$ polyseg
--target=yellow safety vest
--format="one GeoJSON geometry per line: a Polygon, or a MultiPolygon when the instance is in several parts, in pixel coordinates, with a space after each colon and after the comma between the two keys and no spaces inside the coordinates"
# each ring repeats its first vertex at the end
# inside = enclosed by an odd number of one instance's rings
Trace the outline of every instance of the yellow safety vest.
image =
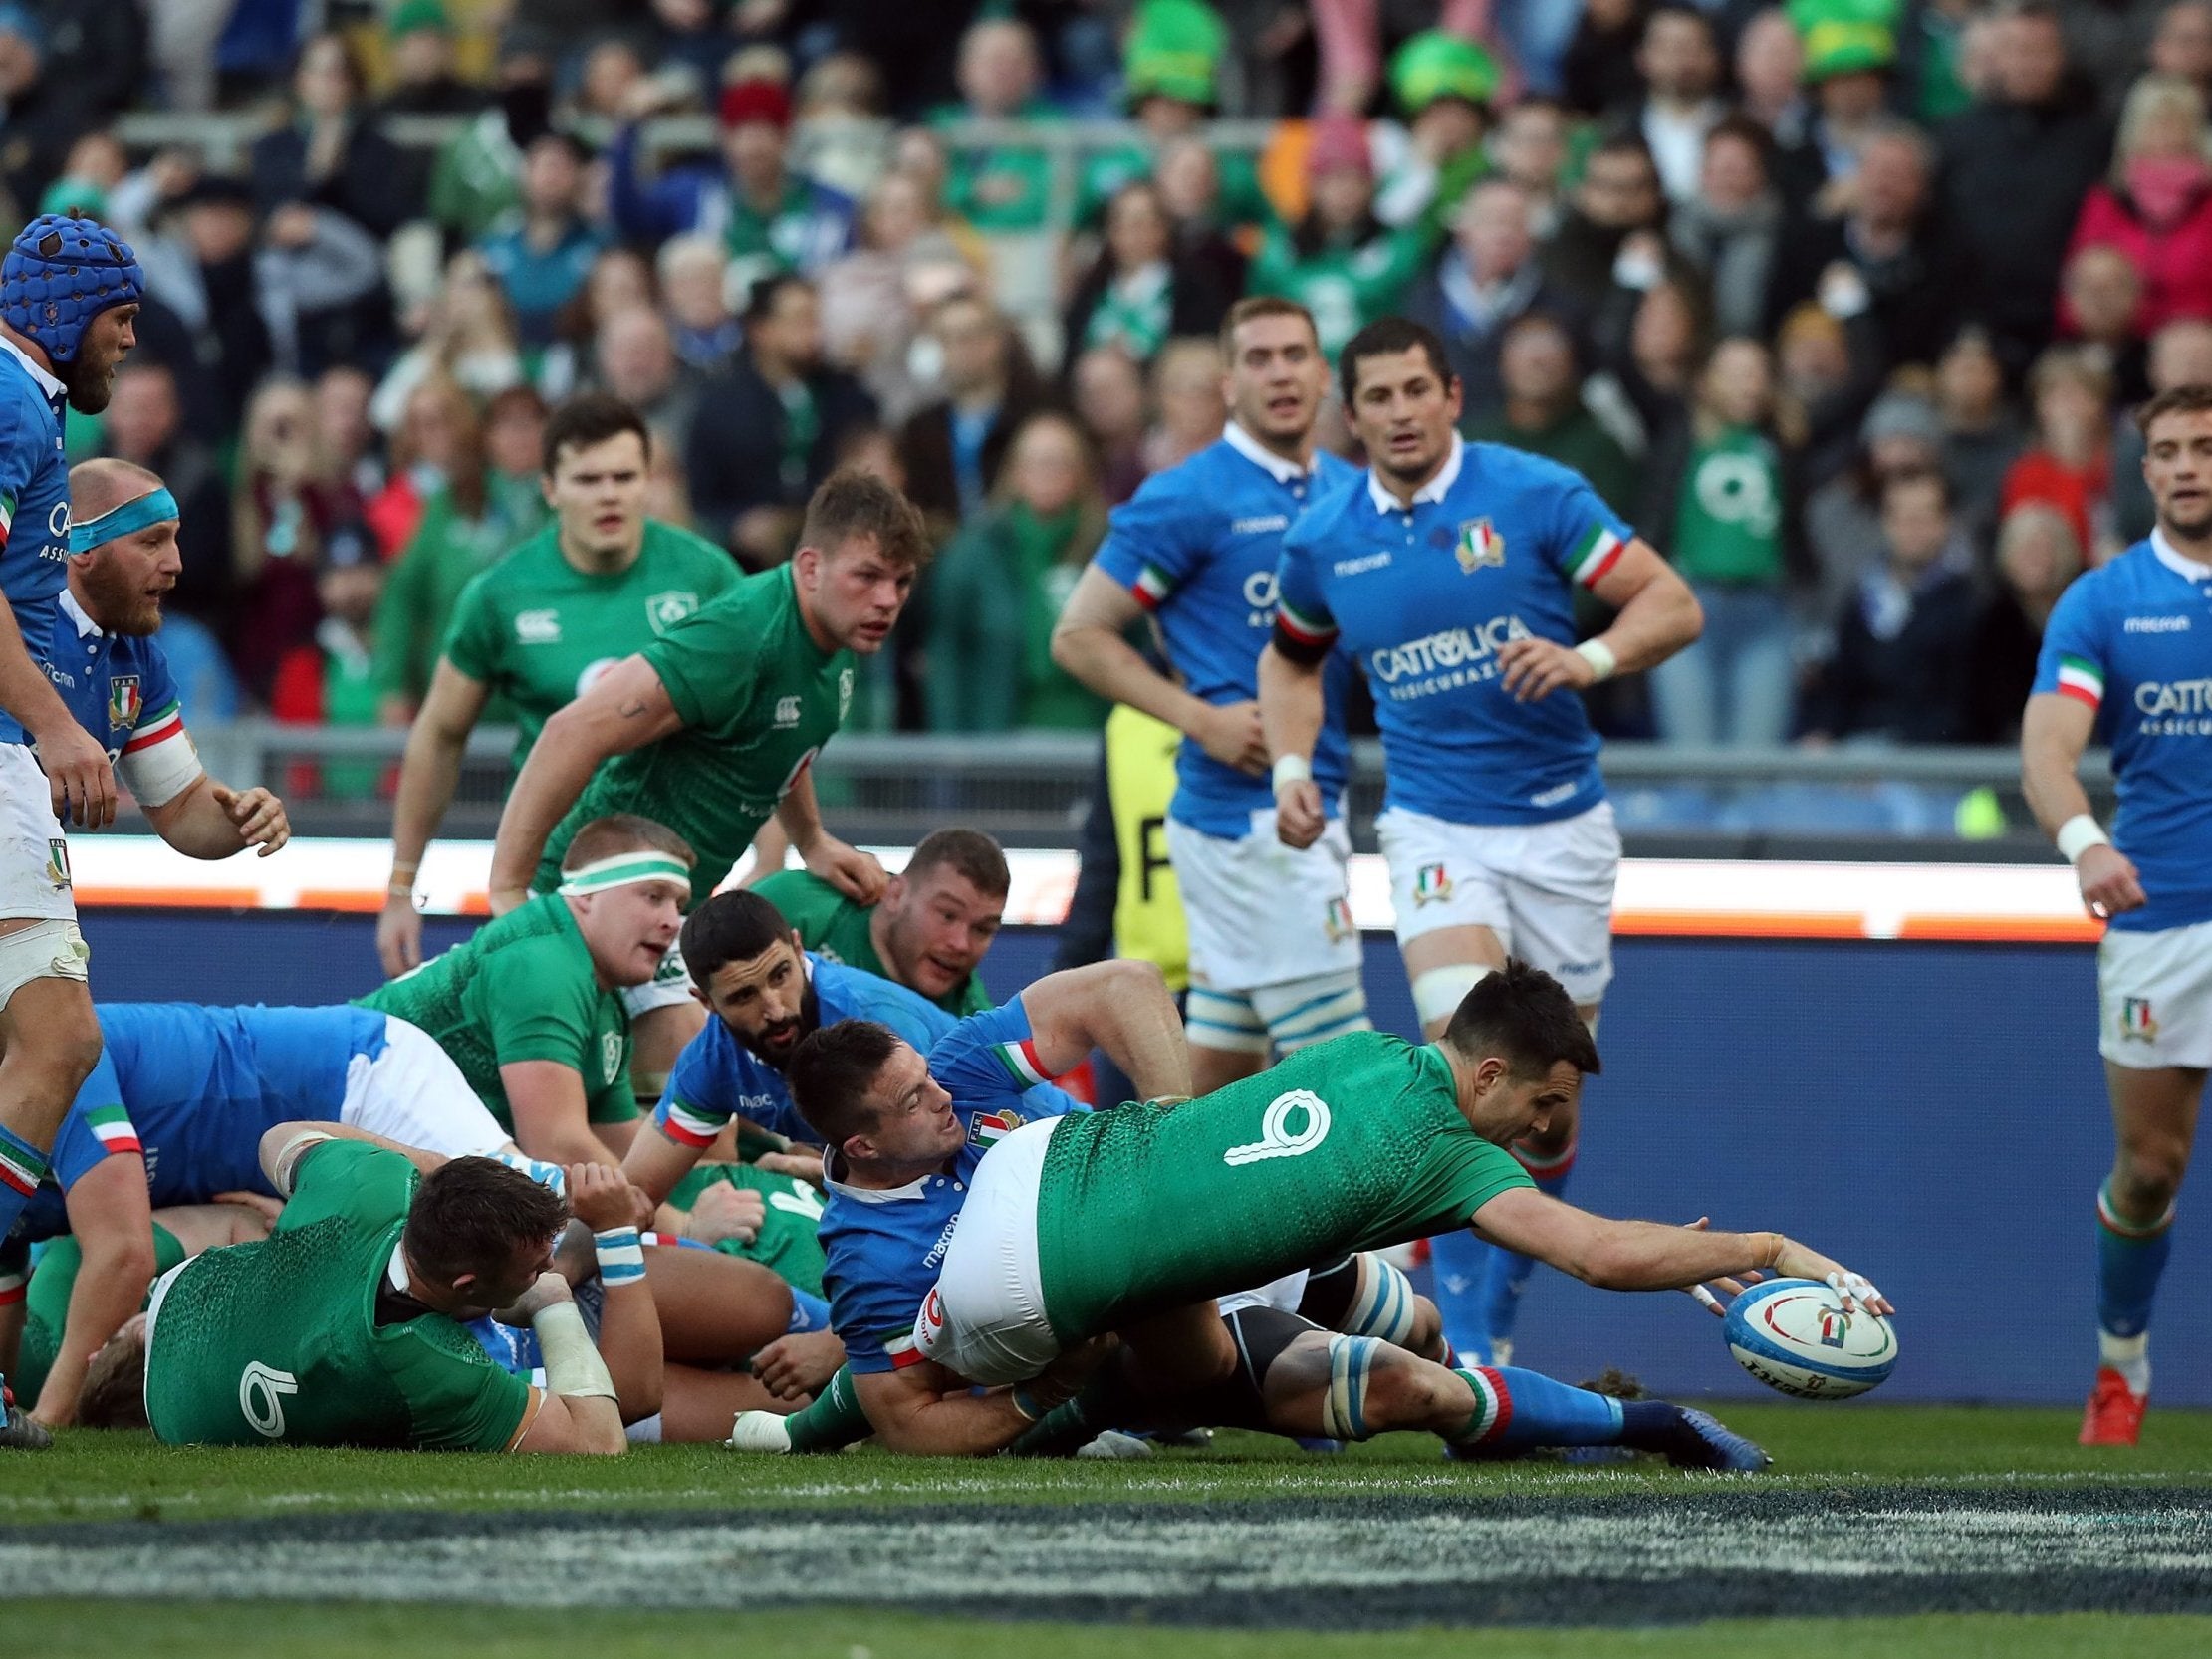
{"type": "Polygon", "coordinates": [[[1151,962],[1160,968],[1171,990],[1179,992],[1188,984],[1187,932],[1176,880],[1167,856],[1164,829],[1168,805],[1175,788],[1174,758],[1182,737],[1175,728],[1132,708],[1118,705],[1109,713],[1105,730],[1108,797],[1121,868],[1113,922],[1117,956],[1151,962]]]}

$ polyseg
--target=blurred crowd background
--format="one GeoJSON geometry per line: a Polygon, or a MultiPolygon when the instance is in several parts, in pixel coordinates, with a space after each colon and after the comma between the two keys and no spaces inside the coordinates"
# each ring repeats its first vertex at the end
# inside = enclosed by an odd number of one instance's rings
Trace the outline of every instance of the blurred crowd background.
{"type": "Polygon", "coordinates": [[[967,732],[1098,728],[1106,710],[1050,663],[1050,622],[1119,500],[1220,432],[1218,323],[1241,294],[1284,293],[1311,307],[1330,351],[1371,318],[1401,312],[1436,328],[1464,384],[1464,432],[1574,464],[1695,584],[1706,636],[1653,678],[1602,687],[1607,734],[1697,745],[2004,743],[2014,737],[2044,619],[2067,583],[2150,529],[2129,407],[2156,387],[2212,379],[2212,0],[45,0],[0,4],[0,195],[11,221],[78,206],[137,247],[152,295],[106,416],[69,422],[74,455],[116,454],[160,470],[182,504],[185,569],[164,637],[194,718],[405,725],[464,583],[541,525],[539,432],[549,405],[586,386],[630,399],[654,428],[654,515],[692,527],[756,570],[788,557],[804,500],[833,466],[861,463],[898,482],[931,517],[939,558],[855,713],[863,728],[967,732]]]}

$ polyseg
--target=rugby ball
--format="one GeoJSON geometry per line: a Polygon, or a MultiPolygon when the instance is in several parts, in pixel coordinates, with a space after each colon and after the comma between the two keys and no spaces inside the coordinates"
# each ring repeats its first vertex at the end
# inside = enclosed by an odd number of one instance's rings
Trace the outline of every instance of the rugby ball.
{"type": "Polygon", "coordinates": [[[1725,1335],[1732,1356],[1756,1379],[1785,1394],[1812,1399],[1838,1399],[1863,1393],[1885,1380],[1896,1364],[1898,1346],[1891,1320],[1860,1309],[1845,1313],[1841,1296],[1825,1284],[1805,1279],[1784,1279],[1758,1284],[1735,1298],[1726,1312],[1725,1335]]]}

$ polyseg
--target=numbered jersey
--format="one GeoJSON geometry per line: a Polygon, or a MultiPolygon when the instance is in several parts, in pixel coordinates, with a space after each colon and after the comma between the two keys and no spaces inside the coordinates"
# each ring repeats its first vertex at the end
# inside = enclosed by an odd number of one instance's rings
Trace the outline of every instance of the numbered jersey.
{"type": "Polygon", "coordinates": [[[1266,1072],[1187,1102],[1134,1104],[1065,1120],[1054,1134],[1043,1165],[1037,1212],[1039,1264],[1048,1317],[1064,1340],[1080,1340],[1146,1313],[1225,1295],[1348,1255],[1458,1228],[1489,1199],[1532,1181],[1508,1152],[1477,1137],[1457,1107],[1449,1066],[1440,1052],[1381,1033],[1363,1031],[1300,1051],[1266,1072]]]}
{"type": "Polygon", "coordinates": [[[529,1383],[496,1366],[464,1326],[409,1301],[398,1244],[418,1178],[406,1157],[357,1141],[330,1141],[310,1149],[299,1162],[295,1190],[273,1234],[264,1241],[209,1251],[187,1263],[159,1293],[151,1318],[144,1399],[156,1437],[169,1444],[289,1444],[497,1451],[512,1443],[528,1411],[529,1383]]]}
{"type": "Polygon", "coordinates": [[[790,565],[747,578],[642,651],[663,684],[682,723],[681,731],[604,762],[549,841],[535,881],[540,892],[558,885],[560,859],[579,828],[595,819],[617,813],[640,814],[678,832],[696,852],[691,899],[693,905],[713,893],[818,751],[840,727],[853,699],[856,658],[844,649],[825,651],[814,642],[801,616],[790,565]]]}

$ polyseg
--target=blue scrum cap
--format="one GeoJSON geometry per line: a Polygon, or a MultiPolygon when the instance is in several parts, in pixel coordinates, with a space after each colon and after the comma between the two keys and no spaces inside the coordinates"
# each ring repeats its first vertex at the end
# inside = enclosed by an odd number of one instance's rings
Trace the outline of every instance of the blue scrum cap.
{"type": "Polygon", "coordinates": [[[0,263],[0,320],[42,349],[56,366],[74,362],[87,327],[100,312],[143,299],[143,277],[131,248],[112,231],[92,219],[45,214],[27,224],[0,263]]]}

